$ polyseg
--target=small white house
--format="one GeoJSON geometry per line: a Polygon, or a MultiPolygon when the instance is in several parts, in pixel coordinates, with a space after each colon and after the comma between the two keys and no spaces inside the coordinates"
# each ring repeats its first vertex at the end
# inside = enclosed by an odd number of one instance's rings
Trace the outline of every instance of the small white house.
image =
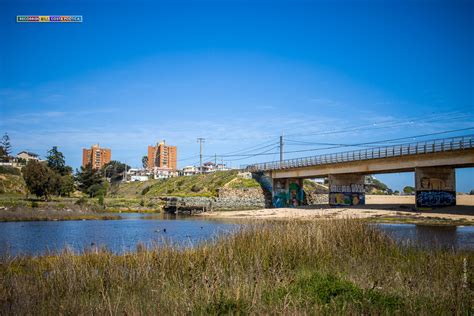
{"type": "Polygon", "coordinates": [[[172,169],[168,168],[161,168],[155,167],[153,170],[154,178],[157,179],[165,179],[178,176],[178,172],[172,169]]]}
{"type": "Polygon", "coordinates": [[[186,176],[188,176],[193,175],[198,173],[198,168],[194,166],[186,166],[180,171],[181,175],[186,176]]]}
{"type": "Polygon", "coordinates": [[[31,152],[23,151],[17,154],[17,158],[22,159],[23,159],[28,162],[28,161],[33,160],[39,160],[39,155],[31,152]]]}

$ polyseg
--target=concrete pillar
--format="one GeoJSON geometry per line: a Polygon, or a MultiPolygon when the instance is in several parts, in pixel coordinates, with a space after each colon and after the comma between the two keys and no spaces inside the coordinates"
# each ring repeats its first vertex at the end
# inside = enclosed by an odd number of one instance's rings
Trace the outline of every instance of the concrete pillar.
{"type": "Polygon", "coordinates": [[[329,175],[329,204],[332,206],[365,205],[365,176],[360,174],[338,174],[336,175],[329,175]]]}
{"type": "Polygon", "coordinates": [[[272,196],[273,206],[277,208],[282,207],[294,207],[302,205],[304,197],[303,186],[303,179],[295,178],[284,178],[282,179],[273,179],[273,192],[272,196]]]}
{"type": "Polygon", "coordinates": [[[455,173],[455,169],[451,167],[428,167],[424,168],[415,168],[416,208],[427,208],[447,206],[452,206],[456,205],[455,173]]]}

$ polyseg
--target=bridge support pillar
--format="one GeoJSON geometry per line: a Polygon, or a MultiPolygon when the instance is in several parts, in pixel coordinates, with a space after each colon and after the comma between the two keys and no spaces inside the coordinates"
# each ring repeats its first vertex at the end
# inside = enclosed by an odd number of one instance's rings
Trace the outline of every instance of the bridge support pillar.
{"type": "Polygon", "coordinates": [[[329,175],[329,204],[332,206],[365,205],[365,176],[360,174],[338,174],[336,175],[329,175]]]}
{"type": "Polygon", "coordinates": [[[451,167],[425,167],[423,168],[415,168],[416,208],[427,208],[447,206],[452,206],[456,205],[455,173],[455,169],[451,167]]]}
{"type": "Polygon", "coordinates": [[[272,195],[273,203],[273,207],[279,208],[282,207],[294,207],[301,206],[303,202],[304,198],[303,183],[303,179],[299,178],[283,178],[281,179],[273,179],[273,197],[272,195]]]}

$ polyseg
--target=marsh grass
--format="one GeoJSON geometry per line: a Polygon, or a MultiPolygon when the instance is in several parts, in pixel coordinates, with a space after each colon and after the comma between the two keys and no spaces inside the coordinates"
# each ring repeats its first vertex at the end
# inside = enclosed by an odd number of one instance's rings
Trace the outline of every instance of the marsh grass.
{"type": "Polygon", "coordinates": [[[103,214],[87,211],[88,212],[83,211],[69,210],[70,211],[63,210],[25,209],[20,210],[0,210],[0,222],[34,221],[57,221],[80,220],[113,220],[122,219],[121,215],[111,214],[103,214]]]}
{"type": "Polygon", "coordinates": [[[473,284],[472,266],[474,258],[473,252],[441,250],[427,250],[400,246],[368,224],[358,220],[330,220],[314,222],[273,222],[246,226],[234,234],[225,236],[189,249],[180,249],[167,244],[148,249],[142,245],[137,246],[137,252],[118,256],[104,250],[87,252],[79,255],[67,250],[55,255],[32,257],[2,258],[0,268],[0,314],[228,314],[316,314],[472,314],[473,284]]]}

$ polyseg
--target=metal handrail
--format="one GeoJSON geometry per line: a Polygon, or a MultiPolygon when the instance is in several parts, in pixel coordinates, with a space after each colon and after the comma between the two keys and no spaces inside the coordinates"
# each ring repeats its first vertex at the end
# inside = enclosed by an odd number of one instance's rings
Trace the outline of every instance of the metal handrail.
{"type": "Polygon", "coordinates": [[[253,164],[245,167],[246,171],[254,172],[276,170],[291,168],[297,168],[329,164],[336,164],[354,161],[357,161],[414,155],[426,154],[430,153],[463,150],[474,148],[474,135],[467,135],[466,136],[438,139],[430,140],[414,143],[398,144],[390,146],[375,147],[359,150],[349,151],[292,159],[253,164]]]}

